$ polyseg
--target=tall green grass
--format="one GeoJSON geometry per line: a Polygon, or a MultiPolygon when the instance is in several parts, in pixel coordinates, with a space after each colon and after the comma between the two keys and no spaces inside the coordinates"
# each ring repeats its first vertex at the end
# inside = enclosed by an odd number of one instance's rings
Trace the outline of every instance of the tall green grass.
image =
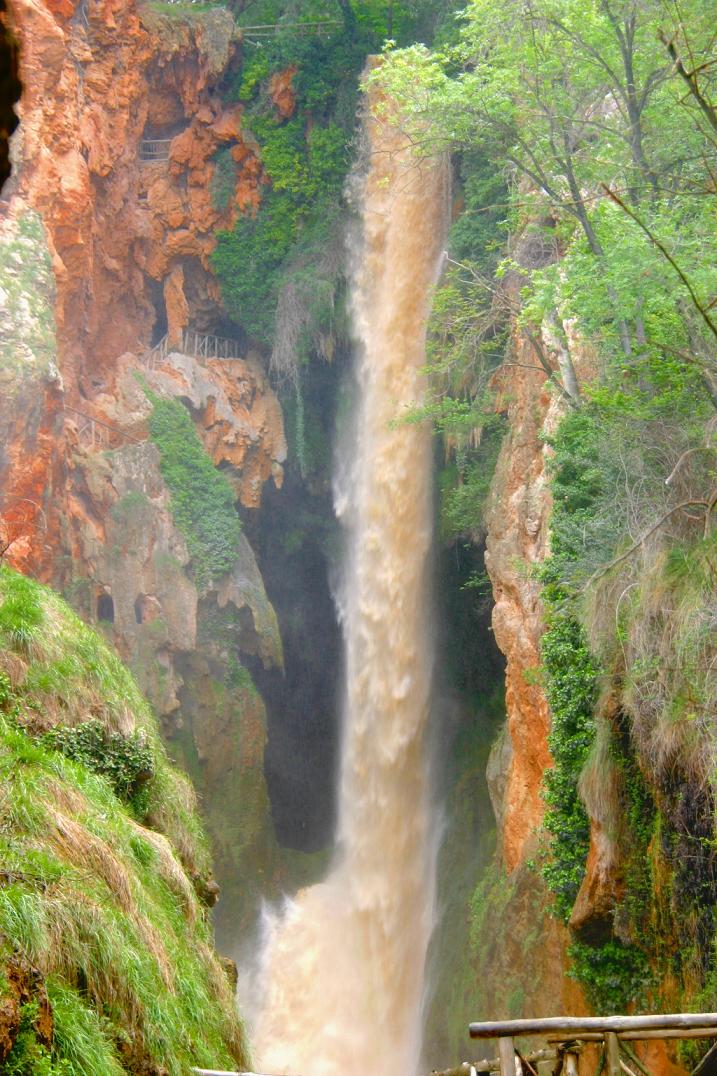
{"type": "Polygon", "coordinates": [[[97,635],[80,622],[54,593],[4,567],[0,569],[0,915],[0,960],[19,959],[38,971],[52,1006],[54,1030],[50,1053],[36,1040],[30,1023],[7,1059],[8,1071],[39,1076],[114,1076],[124,1071],[159,1071],[178,1076],[194,1065],[224,1068],[247,1067],[244,1036],[229,983],[213,951],[210,925],[191,878],[209,871],[207,852],[196,816],[192,788],[169,765],[153,716],[130,675],[97,635]],[[148,782],[143,818],[117,795],[122,789],[91,751],[71,759],[55,748],[47,727],[95,728],[89,722],[102,722],[112,737],[132,743],[139,731],[151,749],[154,775],[148,782]]]}

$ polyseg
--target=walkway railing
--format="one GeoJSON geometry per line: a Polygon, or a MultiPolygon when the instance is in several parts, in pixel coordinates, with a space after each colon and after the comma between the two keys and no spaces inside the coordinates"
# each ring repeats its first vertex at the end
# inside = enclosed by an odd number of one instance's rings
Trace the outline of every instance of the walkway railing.
{"type": "Polygon", "coordinates": [[[168,161],[170,148],[173,138],[165,138],[163,139],[145,139],[140,142],[139,151],[139,158],[141,162],[148,163],[158,161],[168,161]]]}
{"type": "Polygon", "coordinates": [[[77,434],[79,442],[90,449],[108,449],[120,447],[124,444],[139,444],[143,442],[104,422],[87,413],[65,404],[63,409],[74,416],[78,420],[77,427],[77,434]]]}
{"type": "Polygon", "coordinates": [[[274,36],[283,31],[289,31],[293,33],[310,33],[319,34],[332,32],[334,27],[343,26],[343,21],[336,19],[324,19],[315,21],[291,23],[265,24],[253,26],[239,26],[238,30],[242,37],[249,40],[260,39],[274,36]]]}
{"type": "Polygon", "coordinates": [[[241,359],[239,342],[231,339],[196,332],[192,330],[184,330],[178,342],[170,343],[169,336],[165,335],[160,342],[144,355],[143,363],[152,370],[172,352],[189,355],[199,359],[241,359]]]}
{"type": "MultiPolygon", "coordinates": [[[[553,1075],[578,1076],[577,1058],[587,1043],[602,1044],[596,1073],[606,1071],[608,1076],[650,1076],[649,1072],[628,1044],[635,1041],[703,1038],[717,1039],[717,1013],[635,1016],[587,1017],[565,1017],[480,1023],[472,1023],[469,1028],[471,1039],[498,1039],[498,1057],[490,1061],[467,1062],[436,1076],[466,1076],[480,1072],[496,1072],[503,1076],[516,1076],[516,1071],[531,1072],[533,1062],[558,1059],[553,1075]],[[538,1037],[549,1042],[553,1048],[523,1055],[515,1048],[516,1037],[538,1037]]],[[[717,1043],[710,1050],[691,1075],[698,1076],[717,1060],[717,1043]]]]}

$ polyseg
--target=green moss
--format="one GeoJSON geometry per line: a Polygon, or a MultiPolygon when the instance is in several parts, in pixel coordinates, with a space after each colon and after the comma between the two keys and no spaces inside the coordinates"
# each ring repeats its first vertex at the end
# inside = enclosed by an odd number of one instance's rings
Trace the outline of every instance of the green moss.
{"type": "Polygon", "coordinates": [[[443,468],[439,477],[440,500],[439,505],[440,536],[446,543],[470,535],[477,540],[486,528],[485,513],[489,495],[506,427],[505,421],[498,415],[484,420],[480,444],[474,448],[463,448],[456,454],[456,458],[443,468]]]}
{"type": "Polygon", "coordinates": [[[150,435],[160,452],[160,471],[170,491],[172,514],[187,543],[193,571],[200,591],[208,588],[212,581],[222,577],[232,568],[236,560],[241,524],[235,508],[235,493],[226,478],[214,467],[201,442],[186,408],[176,400],[153,397],[154,408],[149,422],[150,435]]]}
{"type": "Polygon", "coordinates": [[[150,501],[141,491],[130,491],[118,500],[111,508],[111,516],[116,523],[123,527],[141,526],[146,524],[148,517],[153,510],[150,501]]]}
{"type": "Polygon", "coordinates": [[[220,212],[225,211],[234,195],[236,184],[236,164],[231,153],[231,147],[226,146],[219,149],[215,154],[213,160],[215,167],[210,186],[213,207],[220,212]]]}
{"type": "Polygon", "coordinates": [[[225,69],[231,57],[236,28],[231,12],[223,5],[182,0],[143,0],[140,6],[140,15],[143,23],[153,34],[158,48],[171,56],[176,49],[193,42],[204,68],[208,74],[219,77],[225,69]]]}
{"type": "Polygon", "coordinates": [[[475,923],[476,890],[490,868],[496,842],[494,819],[485,777],[485,773],[496,726],[504,719],[503,691],[498,687],[492,696],[471,700],[462,726],[454,742],[449,763],[451,770],[451,789],[446,809],[447,825],[438,858],[438,902],[441,912],[429,953],[429,975],[432,985],[432,995],[426,1019],[424,1048],[428,1067],[464,1056],[467,1023],[475,1018],[482,992],[480,980],[476,973],[476,955],[485,945],[474,932],[480,929],[475,923]]]}

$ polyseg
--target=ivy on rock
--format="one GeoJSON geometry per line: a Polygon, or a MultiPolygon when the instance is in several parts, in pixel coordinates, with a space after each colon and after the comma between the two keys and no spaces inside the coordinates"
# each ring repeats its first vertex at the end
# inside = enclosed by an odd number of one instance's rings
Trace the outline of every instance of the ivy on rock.
{"type": "Polygon", "coordinates": [[[186,540],[196,581],[200,590],[206,590],[212,582],[226,574],[234,566],[241,530],[241,523],[236,511],[234,491],[226,478],[216,468],[204,448],[188,412],[179,401],[150,394],[154,407],[149,420],[150,436],[160,451],[160,470],[170,492],[172,514],[186,540]]]}

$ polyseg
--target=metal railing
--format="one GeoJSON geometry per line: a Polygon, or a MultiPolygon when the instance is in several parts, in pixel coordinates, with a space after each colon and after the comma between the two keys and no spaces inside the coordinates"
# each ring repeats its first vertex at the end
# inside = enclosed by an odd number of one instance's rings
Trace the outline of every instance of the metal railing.
{"type": "Polygon", "coordinates": [[[163,139],[144,139],[140,142],[139,151],[139,157],[140,161],[145,163],[156,162],[165,162],[169,160],[169,151],[173,138],[165,138],[163,139]]]}
{"type": "Polygon", "coordinates": [[[125,444],[140,444],[144,442],[80,410],[65,403],[64,410],[74,416],[77,421],[77,435],[79,443],[93,450],[100,450],[121,447],[125,444]]]}
{"type": "Polygon", "coordinates": [[[240,350],[238,341],[232,339],[206,334],[202,334],[186,328],[177,342],[170,342],[169,336],[165,335],[144,357],[144,365],[153,370],[172,352],[189,355],[199,359],[241,359],[240,350]]]}

